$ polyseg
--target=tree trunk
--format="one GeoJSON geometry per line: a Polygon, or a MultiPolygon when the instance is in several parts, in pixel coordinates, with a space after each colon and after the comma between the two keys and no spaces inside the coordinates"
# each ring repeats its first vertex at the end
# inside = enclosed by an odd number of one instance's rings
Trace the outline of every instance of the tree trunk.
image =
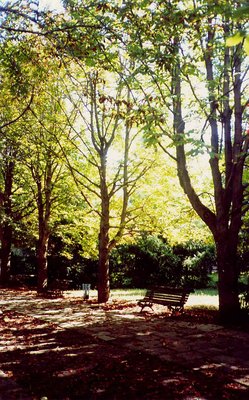
{"type": "Polygon", "coordinates": [[[37,265],[38,269],[37,290],[39,294],[47,291],[48,285],[47,257],[48,249],[48,244],[50,233],[49,225],[51,206],[51,183],[52,177],[50,160],[49,159],[46,167],[45,182],[44,189],[42,186],[41,178],[39,175],[36,179],[37,189],[38,220],[39,236],[37,252],[37,265]],[[43,198],[43,193],[44,195],[44,201],[43,198]]]}
{"type": "Polygon", "coordinates": [[[237,263],[237,244],[236,237],[235,237],[227,232],[224,234],[220,235],[216,241],[217,261],[218,272],[219,306],[219,318],[222,323],[229,323],[238,322],[240,318],[240,307],[238,293],[238,287],[239,269],[237,263]]]}
{"type": "Polygon", "coordinates": [[[10,275],[11,255],[12,234],[12,229],[9,225],[5,225],[2,229],[1,248],[1,256],[0,281],[2,286],[8,286],[9,282],[10,275]]]}
{"type": "Polygon", "coordinates": [[[47,256],[48,246],[49,234],[46,232],[40,235],[38,243],[37,254],[38,275],[37,288],[38,293],[42,293],[46,291],[47,289],[48,282],[47,263],[47,256]]]}
{"type": "Polygon", "coordinates": [[[105,155],[101,158],[102,165],[101,188],[101,198],[102,196],[101,209],[100,227],[99,238],[99,254],[98,277],[98,302],[100,303],[107,302],[109,298],[110,292],[109,269],[109,256],[110,252],[109,247],[110,243],[109,236],[109,231],[110,227],[109,222],[110,215],[109,214],[109,198],[107,186],[106,181],[106,159],[105,155]]]}
{"type": "Polygon", "coordinates": [[[105,229],[103,229],[99,236],[99,254],[98,277],[98,303],[104,303],[108,301],[110,293],[109,267],[109,251],[108,246],[109,242],[108,235],[108,231],[105,229]]]}
{"type": "MultiPolygon", "coordinates": [[[[182,113],[181,80],[181,67],[179,57],[173,69],[172,80],[175,144],[176,142],[176,155],[179,181],[193,208],[206,224],[212,233],[216,244],[218,273],[219,279],[218,287],[219,291],[219,312],[220,320],[224,323],[238,322],[241,316],[240,310],[238,286],[239,270],[237,263],[237,253],[239,233],[241,228],[243,211],[243,174],[245,161],[248,150],[248,140],[243,137],[242,126],[242,113],[243,115],[241,80],[241,51],[234,52],[235,58],[231,58],[230,50],[226,48],[224,53],[223,76],[223,97],[218,97],[215,87],[216,67],[215,69],[216,56],[214,44],[216,29],[212,23],[212,19],[210,16],[206,47],[201,40],[206,70],[206,75],[210,110],[207,118],[211,133],[211,143],[210,164],[213,182],[215,210],[209,209],[201,200],[192,185],[187,166],[186,154],[184,144],[185,133],[182,113]],[[230,107],[232,93],[234,97],[234,110],[230,107]],[[231,64],[234,65],[234,76],[230,74],[231,64]],[[223,156],[226,164],[220,163],[223,156]],[[226,144],[223,149],[223,139],[226,144]],[[224,136],[220,135],[221,131],[224,136]]],[[[228,24],[224,24],[225,37],[228,33],[228,24]]],[[[175,37],[175,48],[179,47],[179,40],[175,37]]]]}
{"type": "MultiPolygon", "coordinates": [[[[13,233],[11,224],[12,216],[12,193],[13,181],[15,164],[13,160],[6,162],[4,174],[4,191],[1,195],[1,206],[3,210],[5,220],[1,228],[1,256],[0,281],[3,286],[8,286],[10,275],[11,252],[12,236],[13,233]]],[[[7,155],[15,157],[15,151],[12,155],[11,147],[7,155]]]]}

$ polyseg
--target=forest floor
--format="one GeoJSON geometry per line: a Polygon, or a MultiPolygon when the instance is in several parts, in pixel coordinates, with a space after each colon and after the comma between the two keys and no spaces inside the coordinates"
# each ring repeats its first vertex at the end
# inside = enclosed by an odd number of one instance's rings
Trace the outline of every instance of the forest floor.
{"type": "Polygon", "coordinates": [[[153,311],[140,313],[140,309],[135,301],[114,299],[105,305],[98,305],[95,299],[85,301],[71,293],[61,297],[41,298],[34,291],[1,289],[0,297],[0,400],[51,400],[92,399],[120,400],[129,399],[154,400],[163,399],[192,400],[249,399],[249,335],[248,326],[241,329],[226,328],[217,324],[217,310],[187,308],[185,314],[172,317],[165,311],[165,307],[156,306],[153,311]]]}

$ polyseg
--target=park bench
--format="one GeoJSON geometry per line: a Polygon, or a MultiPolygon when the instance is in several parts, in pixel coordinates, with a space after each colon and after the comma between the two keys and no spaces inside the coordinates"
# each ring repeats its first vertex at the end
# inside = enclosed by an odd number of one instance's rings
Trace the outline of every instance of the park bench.
{"type": "Polygon", "coordinates": [[[178,312],[182,313],[185,305],[189,297],[189,295],[192,290],[188,288],[176,288],[160,286],[161,287],[155,287],[147,290],[144,298],[138,301],[138,304],[141,308],[141,313],[145,307],[149,307],[152,309],[153,304],[157,304],[164,305],[174,314],[178,312]]]}

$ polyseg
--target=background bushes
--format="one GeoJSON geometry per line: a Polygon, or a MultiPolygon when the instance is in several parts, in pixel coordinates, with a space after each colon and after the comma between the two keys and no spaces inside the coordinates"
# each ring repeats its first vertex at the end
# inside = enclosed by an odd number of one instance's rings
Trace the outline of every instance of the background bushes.
{"type": "Polygon", "coordinates": [[[126,244],[118,246],[112,253],[110,265],[111,277],[111,286],[115,288],[121,286],[139,288],[144,288],[153,284],[163,284],[161,283],[176,285],[180,284],[182,275],[182,267],[179,262],[179,258],[173,254],[172,249],[165,239],[155,236],[143,234],[136,242],[135,244],[126,244]]]}
{"type": "Polygon", "coordinates": [[[210,275],[214,269],[216,261],[215,250],[214,245],[206,244],[200,241],[188,241],[188,242],[174,246],[173,249],[174,254],[178,256],[183,267],[184,283],[188,286],[195,288],[203,288],[207,287],[210,283],[210,275]]]}
{"type": "MultiPolygon", "coordinates": [[[[209,283],[209,278],[212,268],[215,264],[215,255],[214,246],[206,244],[202,242],[192,241],[171,246],[164,237],[143,233],[132,243],[119,245],[112,251],[110,261],[110,270],[111,288],[145,288],[151,285],[169,285],[174,286],[185,285],[194,288],[205,288],[209,283]]],[[[92,287],[96,287],[97,281],[97,271],[98,261],[95,259],[88,259],[83,256],[84,252],[80,245],[65,249],[62,243],[55,238],[50,247],[50,253],[48,259],[48,272],[49,286],[54,287],[62,285],[62,288],[75,289],[80,289],[83,283],[90,283],[92,287]]],[[[27,249],[19,250],[16,249],[12,255],[12,275],[36,275],[36,265],[35,252],[27,249]]]]}
{"type": "Polygon", "coordinates": [[[209,282],[209,276],[215,263],[215,253],[214,246],[205,244],[201,242],[189,242],[171,247],[164,238],[143,233],[138,239],[135,244],[124,244],[117,247],[112,253],[110,266],[111,270],[111,285],[113,288],[124,287],[144,288],[153,285],[169,285],[176,286],[181,285],[189,286],[193,288],[203,288],[207,286],[209,282]]]}

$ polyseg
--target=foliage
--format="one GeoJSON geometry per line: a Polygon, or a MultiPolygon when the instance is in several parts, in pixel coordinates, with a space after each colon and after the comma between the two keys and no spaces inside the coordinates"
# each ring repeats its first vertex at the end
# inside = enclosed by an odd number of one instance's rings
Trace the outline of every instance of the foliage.
{"type": "Polygon", "coordinates": [[[213,245],[210,245],[203,242],[193,241],[188,242],[179,244],[173,246],[173,251],[180,259],[183,265],[183,272],[186,285],[195,288],[203,288],[207,287],[210,281],[209,275],[212,271],[212,268],[216,263],[215,249],[213,245]]]}
{"type": "MultiPolygon", "coordinates": [[[[243,48],[247,55],[249,55],[249,39],[248,30],[241,30],[243,29],[239,30],[234,34],[226,39],[226,45],[232,47],[232,46],[236,46],[241,43],[243,44],[243,48]]],[[[249,6],[246,4],[241,4],[240,7],[234,9],[233,12],[233,19],[236,21],[240,21],[241,19],[248,18],[249,14],[249,6]]]]}
{"type": "Polygon", "coordinates": [[[92,287],[96,287],[97,279],[97,262],[96,258],[87,258],[87,247],[85,251],[81,241],[77,242],[77,238],[70,235],[70,231],[69,229],[66,242],[63,237],[59,235],[52,235],[50,239],[49,246],[48,268],[49,278],[49,285],[53,284],[55,280],[69,280],[69,286],[74,289],[79,289],[82,287],[82,283],[91,283],[92,287]]]}
{"type": "MultiPolygon", "coordinates": [[[[145,288],[151,285],[159,285],[163,284],[171,286],[185,285],[194,288],[206,288],[210,283],[209,274],[215,259],[213,246],[200,242],[191,242],[172,246],[162,237],[143,232],[134,242],[119,245],[111,252],[110,268],[111,288],[145,288]]],[[[52,286],[59,282],[68,281],[68,287],[75,289],[80,289],[83,283],[90,283],[93,289],[97,284],[97,270],[98,262],[96,258],[86,258],[85,252],[80,243],[76,244],[73,239],[69,242],[64,242],[62,237],[51,235],[49,243],[48,270],[48,285],[52,286]]],[[[35,251],[28,249],[13,249],[11,275],[36,275],[36,266],[35,251]]]]}
{"type": "Polygon", "coordinates": [[[249,278],[248,271],[243,277],[243,281],[240,281],[239,285],[240,293],[240,301],[242,310],[248,314],[249,310],[249,278]]]}
{"type": "Polygon", "coordinates": [[[182,285],[186,285],[192,287],[206,287],[209,281],[208,275],[215,260],[214,250],[213,246],[192,242],[171,246],[161,237],[153,236],[149,234],[143,233],[134,244],[124,244],[120,245],[112,252],[111,261],[111,281],[112,287],[138,287],[142,288],[157,284],[163,284],[175,286],[182,285]]]}
{"type": "Polygon", "coordinates": [[[178,284],[181,278],[181,273],[177,261],[177,257],[174,256],[169,245],[160,238],[144,233],[134,244],[120,245],[117,249],[112,252],[111,263],[111,282],[116,288],[121,284],[125,286],[142,288],[147,287],[152,284],[167,283],[178,284]]]}

